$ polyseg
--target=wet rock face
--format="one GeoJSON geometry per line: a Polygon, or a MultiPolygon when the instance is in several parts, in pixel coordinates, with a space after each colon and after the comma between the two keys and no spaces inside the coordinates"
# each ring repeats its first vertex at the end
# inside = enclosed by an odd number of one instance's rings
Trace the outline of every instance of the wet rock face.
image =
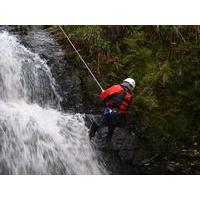
{"type": "Polygon", "coordinates": [[[81,92],[81,84],[79,76],[79,71],[75,67],[70,65],[67,61],[65,57],[65,52],[55,40],[48,32],[47,30],[33,29],[32,31],[28,32],[28,34],[23,36],[22,40],[23,44],[29,48],[34,52],[40,55],[41,58],[45,59],[47,63],[51,70],[53,76],[57,84],[57,90],[62,98],[61,106],[64,111],[68,111],[70,110],[73,112],[83,112],[83,106],[81,92]]]}

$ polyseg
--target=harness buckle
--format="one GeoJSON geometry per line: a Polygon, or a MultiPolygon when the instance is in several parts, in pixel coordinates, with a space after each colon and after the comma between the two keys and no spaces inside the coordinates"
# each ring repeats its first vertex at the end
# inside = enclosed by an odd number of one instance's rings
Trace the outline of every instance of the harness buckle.
{"type": "Polygon", "coordinates": [[[114,108],[112,108],[112,109],[107,107],[107,108],[104,109],[104,116],[108,116],[112,114],[113,113],[119,112],[118,109],[114,108]]]}
{"type": "Polygon", "coordinates": [[[109,116],[113,111],[113,110],[109,108],[105,108],[104,111],[104,116],[109,116]]]}

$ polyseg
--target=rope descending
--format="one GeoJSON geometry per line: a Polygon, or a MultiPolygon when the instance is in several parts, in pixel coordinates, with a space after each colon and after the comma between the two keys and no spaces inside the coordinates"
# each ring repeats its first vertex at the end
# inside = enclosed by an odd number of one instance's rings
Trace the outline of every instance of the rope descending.
{"type": "Polygon", "coordinates": [[[75,47],[66,33],[60,25],[58,25],[60,29],[63,33],[73,48],[78,55],[81,60],[84,64],[87,69],[93,78],[96,82],[99,87],[100,87],[101,91],[104,91],[103,87],[101,85],[96,78],[90,69],[87,64],[79,53],[75,47]]]}

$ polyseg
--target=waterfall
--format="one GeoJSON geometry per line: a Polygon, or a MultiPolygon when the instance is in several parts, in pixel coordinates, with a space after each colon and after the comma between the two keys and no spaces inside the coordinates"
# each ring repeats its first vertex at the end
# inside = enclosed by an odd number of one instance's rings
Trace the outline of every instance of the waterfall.
{"type": "Polygon", "coordinates": [[[6,32],[0,32],[0,174],[101,174],[106,172],[103,166],[98,162],[95,152],[90,143],[88,136],[88,129],[85,125],[84,115],[78,114],[62,113],[60,110],[60,104],[61,98],[56,91],[56,85],[46,61],[41,59],[37,54],[30,51],[19,42],[16,37],[6,32]]]}

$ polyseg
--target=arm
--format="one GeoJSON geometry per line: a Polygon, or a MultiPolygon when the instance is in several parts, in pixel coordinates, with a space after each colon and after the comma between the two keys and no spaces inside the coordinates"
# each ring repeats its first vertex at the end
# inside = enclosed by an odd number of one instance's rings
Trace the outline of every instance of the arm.
{"type": "Polygon", "coordinates": [[[107,89],[102,92],[101,93],[99,97],[101,101],[105,100],[109,95],[109,88],[107,89]]]}
{"type": "Polygon", "coordinates": [[[101,93],[99,97],[101,101],[105,100],[108,96],[117,94],[122,91],[122,87],[119,85],[114,85],[110,87],[101,93]]]}

